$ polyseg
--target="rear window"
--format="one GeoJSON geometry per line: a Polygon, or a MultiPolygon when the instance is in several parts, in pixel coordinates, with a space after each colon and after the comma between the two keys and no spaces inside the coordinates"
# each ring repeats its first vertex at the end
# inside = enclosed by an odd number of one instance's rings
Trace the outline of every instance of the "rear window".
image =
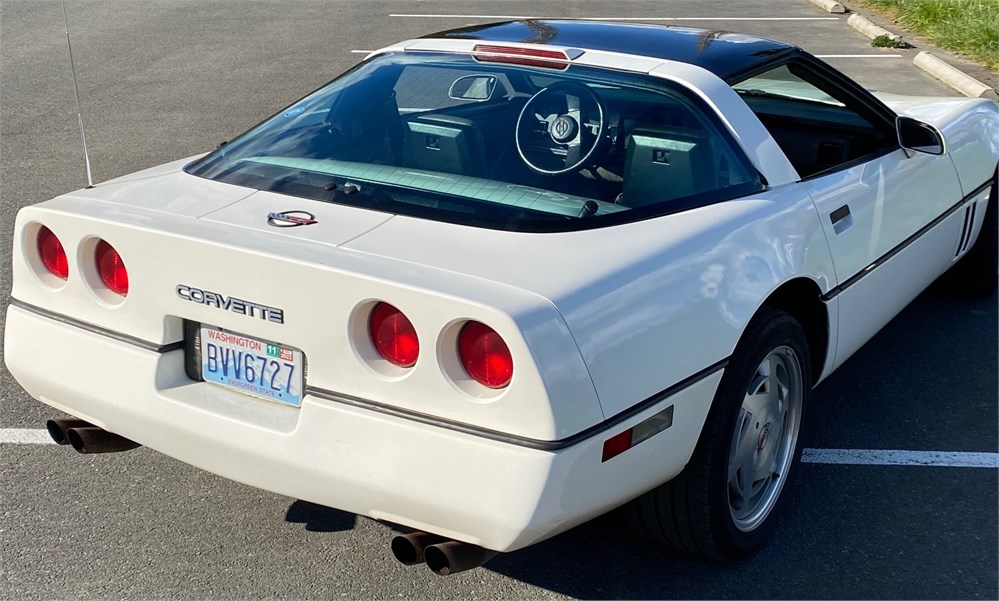
{"type": "Polygon", "coordinates": [[[597,227],[669,213],[762,190],[756,172],[707,111],[682,89],[660,79],[574,65],[563,71],[509,64],[481,63],[468,56],[428,53],[394,53],[369,60],[188,167],[187,173],[241,186],[385,212],[491,228],[527,231],[559,231],[597,227]]]}

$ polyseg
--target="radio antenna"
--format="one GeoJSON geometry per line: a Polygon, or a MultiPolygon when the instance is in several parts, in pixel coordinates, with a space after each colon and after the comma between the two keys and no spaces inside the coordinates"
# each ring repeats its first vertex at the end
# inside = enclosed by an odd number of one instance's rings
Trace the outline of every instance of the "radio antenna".
{"type": "Polygon", "coordinates": [[[70,38],[68,19],[66,8],[65,0],[62,0],[62,6],[66,31],[66,36],[74,88],[74,92],[77,111],[78,121],[82,142],[87,178],[87,188],[92,188],[94,187],[90,162],[87,146],[87,142],[79,94],[74,60],[70,38]]]}

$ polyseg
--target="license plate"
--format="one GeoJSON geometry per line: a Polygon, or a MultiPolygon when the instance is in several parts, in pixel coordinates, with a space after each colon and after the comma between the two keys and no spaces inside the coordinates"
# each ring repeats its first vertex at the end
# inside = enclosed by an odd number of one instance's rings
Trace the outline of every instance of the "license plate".
{"type": "Polygon", "coordinates": [[[303,353],[296,349],[247,336],[236,334],[207,326],[200,326],[201,353],[201,372],[203,379],[240,392],[295,406],[301,406],[303,391],[303,353]]]}

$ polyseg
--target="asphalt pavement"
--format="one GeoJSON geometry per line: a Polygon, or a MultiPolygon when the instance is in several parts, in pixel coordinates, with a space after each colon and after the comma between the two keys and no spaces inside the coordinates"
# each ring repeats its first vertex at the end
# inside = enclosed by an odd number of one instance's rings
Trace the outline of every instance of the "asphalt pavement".
{"type": "MultiPolygon", "coordinates": [[[[786,519],[766,548],[744,561],[722,566],[693,560],[633,538],[611,514],[531,548],[498,557],[482,568],[447,578],[397,564],[387,548],[392,531],[376,522],[235,484],[143,448],[127,453],[84,457],[56,445],[1,444],[0,453],[0,599],[678,598],[998,598],[999,469],[803,464],[786,519]]],[[[803,46],[869,87],[899,94],[955,95],[911,64],[915,50],[878,49],[846,25],[845,16],[824,13],[806,0],[750,1],[424,1],[95,1],[66,0],[95,181],[209,150],[321,85],[360,60],[361,52],[433,31],[510,16],[623,17],[765,35],[803,46]]],[[[809,448],[995,452],[999,443],[997,403],[997,298],[963,299],[941,283],[919,298],[814,393],[806,444],[809,448]]],[[[85,185],[61,3],[54,0],[0,0],[0,211],[0,293],[5,307],[10,285],[11,226],[16,209],[85,185]]],[[[0,366],[0,429],[41,428],[54,411],[28,397],[0,366]]]]}

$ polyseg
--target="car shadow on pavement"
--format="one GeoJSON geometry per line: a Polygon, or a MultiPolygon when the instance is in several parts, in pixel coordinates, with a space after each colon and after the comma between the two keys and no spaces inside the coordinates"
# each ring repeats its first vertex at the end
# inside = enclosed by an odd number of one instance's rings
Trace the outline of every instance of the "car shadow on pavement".
{"type": "Polygon", "coordinates": [[[306,531],[315,532],[338,532],[354,529],[356,522],[356,516],[346,512],[301,500],[297,500],[289,506],[285,518],[285,522],[305,524],[306,531]]]}

